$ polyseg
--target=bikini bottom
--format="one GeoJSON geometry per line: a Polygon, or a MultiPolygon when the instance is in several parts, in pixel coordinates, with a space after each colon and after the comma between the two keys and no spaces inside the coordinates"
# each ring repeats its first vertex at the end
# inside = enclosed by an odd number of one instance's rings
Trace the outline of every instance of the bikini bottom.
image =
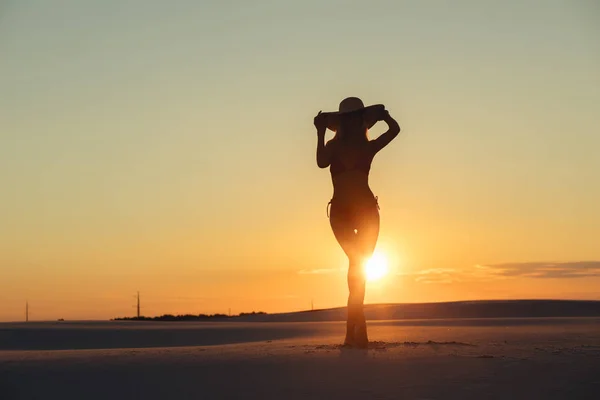
{"type": "MultiPolygon", "coordinates": [[[[342,207],[338,204],[336,204],[336,209],[338,209],[349,218],[353,218],[360,214],[360,208],[351,207],[342,207]]],[[[327,217],[330,218],[330,209],[331,205],[336,201],[333,197],[327,205],[327,217]]],[[[374,204],[377,208],[377,210],[381,210],[378,202],[378,196],[374,196],[374,204]]],[[[361,207],[363,209],[370,208],[371,205],[368,205],[361,207]]]]}

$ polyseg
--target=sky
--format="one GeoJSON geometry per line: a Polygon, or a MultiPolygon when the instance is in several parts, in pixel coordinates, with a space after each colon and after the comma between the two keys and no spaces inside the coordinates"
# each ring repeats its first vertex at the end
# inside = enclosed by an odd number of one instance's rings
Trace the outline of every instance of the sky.
{"type": "MultiPolygon", "coordinates": [[[[416,302],[521,298],[600,299],[600,89],[600,3],[593,0],[445,1],[237,0],[157,1],[2,0],[0,8],[0,321],[22,320],[28,300],[31,320],[104,319],[135,314],[135,294],[140,291],[143,315],[296,311],[345,305],[347,292],[344,268],[347,262],[329,227],[325,208],[333,192],[329,172],[316,166],[316,133],[311,120],[319,110],[334,111],[343,97],[358,96],[367,104],[383,103],[402,128],[402,133],[374,159],[369,182],[381,205],[381,230],[377,250],[388,259],[390,274],[368,285],[366,303],[416,302]]],[[[372,139],[386,130],[380,122],[369,132],[372,139]]]]}

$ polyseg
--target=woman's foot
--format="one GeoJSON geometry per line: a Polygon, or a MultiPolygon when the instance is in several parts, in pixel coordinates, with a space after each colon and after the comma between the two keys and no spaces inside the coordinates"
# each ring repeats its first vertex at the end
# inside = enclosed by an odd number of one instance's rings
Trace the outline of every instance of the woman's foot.
{"type": "Polygon", "coordinates": [[[346,336],[344,340],[344,346],[347,347],[354,347],[355,343],[355,324],[349,321],[347,323],[347,327],[346,336]]]}
{"type": "Polygon", "coordinates": [[[364,325],[354,325],[350,328],[348,328],[345,339],[344,340],[343,347],[360,348],[365,350],[368,346],[368,337],[367,333],[366,324],[364,325]]]}
{"type": "Polygon", "coordinates": [[[355,327],[355,329],[354,346],[360,348],[367,348],[369,343],[368,338],[366,324],[361,324],[355,327]]]}

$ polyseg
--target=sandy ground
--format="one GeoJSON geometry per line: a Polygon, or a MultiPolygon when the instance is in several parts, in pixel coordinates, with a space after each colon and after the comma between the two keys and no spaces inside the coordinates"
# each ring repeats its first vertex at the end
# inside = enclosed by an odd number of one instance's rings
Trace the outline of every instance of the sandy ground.
{"type": "Polygon", "coordinates": [[[127,322],[103,322],[0,324],[0,399],[392,399],[600,399],[600,318],[559,318],[555,319],[523,319],[423,321],[378,321],[369,323],[371,344],[368,350],[345,349],[338,346],[345,326],[340,322],[286,323],[185,322],[181,323],[127,322]]]}

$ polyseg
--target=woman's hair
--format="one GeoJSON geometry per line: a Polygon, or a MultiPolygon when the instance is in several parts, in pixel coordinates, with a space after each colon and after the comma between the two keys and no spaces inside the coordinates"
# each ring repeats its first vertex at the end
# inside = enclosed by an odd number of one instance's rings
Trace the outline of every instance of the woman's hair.
{"type": "Polygon", "coordinates": [[[334,137],[334,139],[339,139],[344,140],[352,136],[359,136],[367,141],[369,140],[368,135],[368,131],[367,127],[362,124],[362,116],[360,119],[356,118],[349,119],[341,118],[338,128],[334,137]]]}

